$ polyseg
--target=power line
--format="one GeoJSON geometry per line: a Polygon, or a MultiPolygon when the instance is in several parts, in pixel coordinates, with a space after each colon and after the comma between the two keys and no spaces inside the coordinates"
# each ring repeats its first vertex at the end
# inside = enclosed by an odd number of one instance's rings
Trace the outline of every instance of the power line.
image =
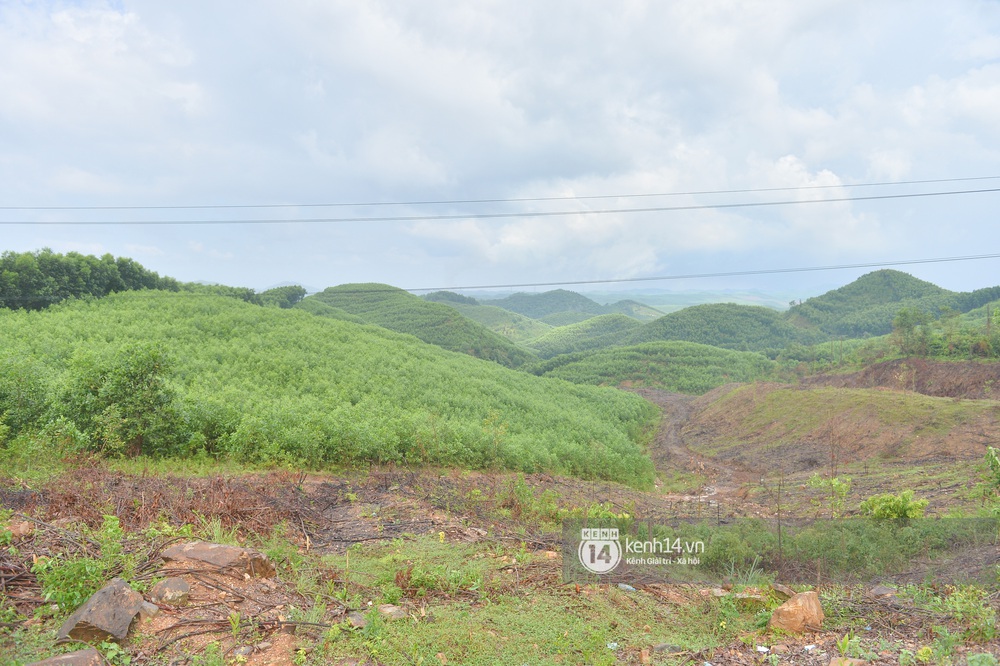
{"type": "MultiPolygon", "coordinates": [[[[908,259],[861,263],[815,266],[756,269],[737,271],[683,274],[649,277],[518,283],[473,285],[439,287],[368,289],[337,289],[338,294],[347,294],[413,292],[458,291],[480,289],[504,289],[534,287],[546,287],[628,283],[761,275],[829,271],[862,268],[877,268],[893,266],[956,262],[991,259],[1000,259],[1000,253],[918,259],[908,259]]],[[[210,298],[223,294],[184,291],[182,287],[181,291],[164,291],[160,293],[183,297],[210,298]]],[[[7,301],[47,300],[51,297],[0,297],[7,301]]]]}
{"type": "Polygon", "coordinates": [[[394,216],[306,218],[198,220],[59,221],[41,220],[32,221],[22,220],[0,221],[1,226],[25,225],[34,226],[62,225],[67,226],[178,226],[293,224],[383,222],[441,221],[476,219],[494,219],[540,217],[558,217],[581,215],[623,214],[657,212],[671,212],[714,209],[730,209],[866,201],[950,196],[1000,192],[1000,188],[986,188],[982,189],[937,191],[931,192],[890,194],[805,200],[787,200],[714,204],[697,204],[678,206],[659,206],[655,207],[522,212],[418,215],[394,216]]]}
{"type": "Polygon", "coordinates": [[[457,291],[462,290],[565,286],[678,280],[791,273],[813,272],[835,270],[862,268],[873,268],[893,266],[938,263],[943,263],[1000,258],[1000,253],[938,258],[903,260],[819,266],[765,269],[704,273],[684,274],[650,277],[550,282],[503,284],[405,289],[410,292],[457,291]]]}
{"type": "Polygon", "coordinates": [[[882,187],[889,186],[979,181],[1000,179],[1000,175],[968,177],[846,184],[779,187],[649,193],[507,198],[399,201],[393,202],[354,202],[275,204],[237,204],[112,206],[0,206],[0,210],[41,211],[137,210],[198,210],[221,209],[252,209],[397,206],[475,204],[486,203],[513,203],[610,199],[756,193],[787,191],[804,191],[843,188],[882,187]]]}

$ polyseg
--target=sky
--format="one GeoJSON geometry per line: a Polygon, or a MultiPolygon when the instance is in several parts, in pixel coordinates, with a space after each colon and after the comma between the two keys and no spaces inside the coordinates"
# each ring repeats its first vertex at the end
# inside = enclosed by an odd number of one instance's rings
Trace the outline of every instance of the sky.
{"type": "MultiPolygon", "coordinates": [[[[288,282],[316,289],[349,282],[382,282],[412,290],[537,283],[536,292],[565,283],[616,281],[592,289],[763,289],[809,297],[875,268],[668,280],[646,278],[1000,254],[1000,191],[941,195],[937,192],[1000,189],[1000,118],[1000,2],[990,1],[717,0],[637,1],[485,0],[216,2],[0,0],[0,251],[56,250],[132,257],[161,275],[263,289],[288,282]],[[932,196],[857,200],[861,197],[920,193],[932,196]]],[[[1000,258],[899,266],[949,289],[967,290],[1000,284],[1000,258]]]]}

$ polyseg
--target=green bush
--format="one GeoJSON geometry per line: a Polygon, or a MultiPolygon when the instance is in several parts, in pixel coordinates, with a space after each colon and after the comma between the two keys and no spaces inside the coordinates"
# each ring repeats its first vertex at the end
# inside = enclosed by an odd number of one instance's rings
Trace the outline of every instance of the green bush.
{"type": "Polygon", "coordinates": [[[886,493],[873,496],[861,502],[859,509],[863,514],[878,519],[886,519],[905,520],[923,517],[928,503],[927,499],[913,500],[914,494],[912,490],[907,490],[897,495],[886,493]]]}

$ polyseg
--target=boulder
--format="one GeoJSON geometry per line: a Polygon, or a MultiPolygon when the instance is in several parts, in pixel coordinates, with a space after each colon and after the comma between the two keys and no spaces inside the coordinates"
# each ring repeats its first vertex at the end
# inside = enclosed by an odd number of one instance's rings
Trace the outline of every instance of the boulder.
{"type": "Polygon", "coordinates": [[[162,559],[167,562],[192,563],[206,564],[218,569],[240,576],[244,574],[254,577],[270,578],[276,575],[275,568],[265,555],[255,550],[234,546],[204,542],[191,542],[170,547],[161,553],[162,559]]]}
{"type": "Polygon", "coordinates": [[[774,610],[768,625],[770,629],[779,629],[793,633],[800,633],[807,629],[816,630],[820,628],[825,617],[817,593],[812,591],[796,594],[774,610]]]}
{"type": "Polygon", "coordinates": [[[156,604],[180,606],[187,604],[190,593],[190,586],[184,579],[177,577],[170,577],[160,581],[150,589],[148,596],[151,601],[156,604]]]}
{"type": "Polygon", "coordinates": [[[72,640],[88,642],[98,642],[112,638],[123,640],[127,635],[133,621],[145,602],[140,594],[132,589],[123,579],[116,578],[93,595],[64,622],[57,635],[57,642],[72,640]]]}
{"type": "Polygon", "coordinates": [[[73,652],[54,657],[40,661],[30,663],[25,666],[103,666],[105,662],[101,654],[96,649],[87,649],[73,652]]]}

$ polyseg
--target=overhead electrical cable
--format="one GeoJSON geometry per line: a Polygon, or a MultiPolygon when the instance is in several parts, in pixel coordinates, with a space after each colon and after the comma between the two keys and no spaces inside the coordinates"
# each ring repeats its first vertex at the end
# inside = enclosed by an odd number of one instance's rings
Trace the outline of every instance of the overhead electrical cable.
{"type": "Polygon", "coordinates": [[[1000,192],[1000,187],[983,189],[957,190],[841,197],[818,199],[745,202],[626,208],[486,213],[436,214],[389,216],[363,216],[341,217],[204,220],[104,220],[73,221],[59,220],[1,220],[0,225],[9,226],[19,225],[38,226],[60,225],[65,226],[179,226],[294,224],[385,222],[442,221],[477,219],[497,219],[643,213],[750,208],[849,202],[937,197],[992,193],[1000,192]]]}
{"type": "Polygon", "coordinates": [[[325,207],[362,207],[469,204],[488,203],[510,203],[637,198],[754,193],[788,191],[801,191],[831,189],[845,189],[867,187],[885,187],[903,185],[950,183],[1000,179],[1000,175],[899,181],[870,182],[849,184],[838,184],[714,190],[619,194],[551,196],[545,197],[499,198],[378,202],[290,203],[260,204],[152,205],[63,206],[0,206],[0,210],[45,211],[128,210],[189,210],[222,209],[312,208],[325,207]]]}
{"type": "Polygon", "coordinates": [[[681,274],[661,276],[591,280],[478,285],[424,288],[407,288],[403,291],[415,292],[450,291],[481,289],[502,289],[532,287],[543,287],[627,283],[743,276],[824,271],[863,268],[875,268],[893,266],[953,262],[992,259],[1000,259],[1000,253],[975,255],[861,263],[817,266],[744,270],[720,272],[681,274]]]}

